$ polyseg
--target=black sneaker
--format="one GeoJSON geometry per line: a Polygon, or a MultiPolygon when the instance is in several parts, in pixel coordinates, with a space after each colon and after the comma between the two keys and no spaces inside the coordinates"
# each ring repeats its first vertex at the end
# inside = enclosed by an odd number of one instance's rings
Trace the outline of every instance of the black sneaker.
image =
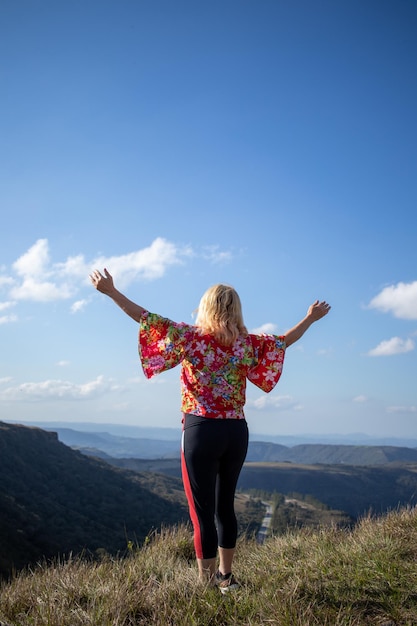
{"type": "Polygon", "coordinates": [[[218,571],[215,576],[215,582],[222,594],[226,594],[230,592],[230,591],[234,591],[238,589],[240,585],[232,573],[222,574],[218,571]]]}

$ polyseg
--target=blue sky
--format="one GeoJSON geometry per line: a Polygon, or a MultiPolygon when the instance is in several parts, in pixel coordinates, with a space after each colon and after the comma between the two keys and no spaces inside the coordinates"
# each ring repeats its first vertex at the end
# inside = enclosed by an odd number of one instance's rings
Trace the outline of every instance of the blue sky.
{"type": "Polygon", "coordinates": [[[0,420],[87,421],[175,427],[180,422],[178,369],[149,381],[144,379],[137,356],[137,325],[89,284],[88,272],[106,265],[125,294],[146,308],[179,321],[190,321],[203,291],[216,282],[228,282],[240,292],[247,327],[283,333],[305,315],[308,305],[317,298],[331,302],[332,312],[288,351],[281,380],[272,394],[264,395],[250,384],[246,412],[251,431],[268,434],[333,433],[415,437],[417,433],[417,216],[417,121],[417,5],[414,0],[309,0],[111,1],[2,0],[0,7],[0,202],[3,227],[0,231],[0,420]]]}

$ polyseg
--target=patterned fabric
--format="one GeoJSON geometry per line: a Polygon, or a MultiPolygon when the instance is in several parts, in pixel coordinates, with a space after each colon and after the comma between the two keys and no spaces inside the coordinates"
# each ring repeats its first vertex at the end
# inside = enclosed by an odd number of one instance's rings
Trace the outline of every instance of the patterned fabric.
{"type": "Polygon", "coordinates": [[[181,323],[177,323],[153,313],[145,311],[142,317],[139,332],[139,353],[144,373],[148,379],[181,363],[181,378],[182,412],[212,418],[243,419],[247,379],[266,392],[270,392],[275,386],[281,376],[285,353],[285,337],[272,335],[254,335],[240,336],[231,347],[225,346],[216,341],[212,335],[203,333],[198,327],[181,323]]]}

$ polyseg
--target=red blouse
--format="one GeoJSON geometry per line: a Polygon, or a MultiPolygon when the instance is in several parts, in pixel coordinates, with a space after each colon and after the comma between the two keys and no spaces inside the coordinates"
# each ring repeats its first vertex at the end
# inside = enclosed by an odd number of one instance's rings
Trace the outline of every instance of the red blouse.
{"type": "Polygon", "coordinates": [[[141,320],[139,334],[139,353],[144,373],[147,378],[172,368],[181,363],[181,411],[209,418],[228,419],[243,419],[246,396],[246,378],[265,392],[270,392],[275,386],[281,376],[286,348],[284,336],[247,334],[240,336],[232,346],[225,346],[216,341],[212,334],[205,334],[196,326],[173,322],[156,314],[145,311],[141,320]]]}

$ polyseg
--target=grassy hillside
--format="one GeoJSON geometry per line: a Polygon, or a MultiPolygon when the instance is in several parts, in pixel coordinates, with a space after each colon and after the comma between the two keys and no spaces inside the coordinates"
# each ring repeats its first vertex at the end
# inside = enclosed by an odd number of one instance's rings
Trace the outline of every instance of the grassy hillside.
{"type": "Polygon", "coordinates": [[[83,551],[94,553],[104,551],[114,554],[125,551],[129,541],[143,541],[151,529],[160,527],[161,523],[172,524],[189,519],[180,480],[166,476],[150,476],[120,470],[102,461],[85,456],[60,443],[54,433],[48,433],[40,429],[0,423],[0,574],[7,574],[13,566],[18,569],[41,558],[83,551]]]}
{"type": "Polygon", "coordinates": [[[166,529],[153,537],[145,547],[133,550],[127,558],[107,559],[92,563],[78,558],[49,567],[41,566],[29,573],[22,573],[9,583],[0,586],[0,621],[11,626],[222,626],[362,626],[367,625],[390,626],[415,626],[417,622],[417,514],[415,508],[391,513],[376,520],[365,518],[351,531],[332,528],[317,530],[301,530],[268,540],[262,545],[242,539],[238,547],[235,572],[243,587],[234,594],[223,596],[217,590],[199,585],[193,557],[191,537],[186,527],[166,529]]]}

